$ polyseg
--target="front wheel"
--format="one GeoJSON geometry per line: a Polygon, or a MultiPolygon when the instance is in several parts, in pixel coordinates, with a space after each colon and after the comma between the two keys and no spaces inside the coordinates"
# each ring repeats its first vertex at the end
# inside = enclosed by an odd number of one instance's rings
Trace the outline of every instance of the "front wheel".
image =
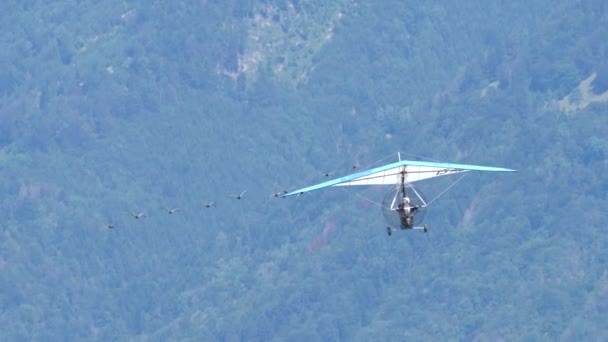
{"type": "Polygon", "coordinates": [[[414,221],[412,216],[408,216],[406,219],[406,226],[409,228],[413,227],[413,221],[414,221]]]}

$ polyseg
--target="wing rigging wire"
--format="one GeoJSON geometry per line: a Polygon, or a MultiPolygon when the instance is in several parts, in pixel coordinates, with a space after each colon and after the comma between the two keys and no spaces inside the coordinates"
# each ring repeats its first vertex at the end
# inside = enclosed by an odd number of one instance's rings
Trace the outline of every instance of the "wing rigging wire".
{"type": "Polygon", "coordinates": [[[463,174],[450,185],[426,204],[428,206],[433,202],[444,194],[469,173],[465,172],[463,174]]]}
{"type": "MultiPolygon", "coordinates": [[[[418,191],[414,188],[412,188],[416,194],[423,202],[425,207],[430,206],[434,201],[438,199],[442,196],[459,182],[469,173],[464,171],[463,174],[459,177],[435,197],[429,201],[425,203],[422,196],[419,195],[418,191]]],[[[382,208],[389,208],[384,205],[380,203],[370,199],[358,193],[354,194],[360,198],[382,208]]],[[[346,188],[338,187],[339,190],[346,192],[346,188]]],[[[399,172],[391,175],[397,175],[401,173],[399,172]]],[[[427,171],[423,171],[419,173],[425,172],[429,172],[427,171]]]]}
{"type": "Polygon", "coordinates": [[[414,154],[405,152],[398,152],[398,153],[413,157],[422,160],[426,160],[434,162],[442,162],[439,160],[427,157],[414,154]]]}
{"type": "MultiPolygon", "coordinates": [[[[360,193],[356,192],[355,195],[356,196],[364,200],[381,208],[389,208],[381,203],[380,203],[362,195],[360,193]]],[[[342,192],[342,193],[350,195],[347,191],[347,187],[337,186],[336,189],[342,192]]]]}
{"type": "Polygon", "coordinates": [[[370,168],[374,166],[384,162],[388,159],[390,158],[394,158],[394,154],[390,154],[368,165],[366,168],[370,168]]]}
{"type": "Polygon", "coordinates": [[[361,198],[365,200],[382,208],[387,208],[386,206],[382,205],[382,204],[372,200],[357,193],[356,196],[361,198]]]}
{"type": "Polygon", "coordinates": [[[411,188],[412,190],[424,205],[424,207],[426,207],[431,203],[427,203],[424,201],[424,197],[412,186],[411,188]]]}
{"type": "MultiPolygon", "coordinates": [[[[439,160],[435,159],[410,153],[398,151],[397,153],[398,157],[398,160],[401,161],[401,155],[404,155],[413,157],[420,160],[425,160],[435,162],[442,162],[439,160]]],[[[392,153],[374,162],[367,164],[366,168],[371,168],[377,165],[379,165],[389,159],[394,158],[394,153],[392,153]]]]}

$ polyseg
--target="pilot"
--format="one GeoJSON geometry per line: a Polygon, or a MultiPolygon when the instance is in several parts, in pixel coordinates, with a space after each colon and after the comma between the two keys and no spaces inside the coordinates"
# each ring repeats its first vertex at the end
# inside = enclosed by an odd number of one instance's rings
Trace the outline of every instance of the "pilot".
{"type": "Polygon", "coordinates": [[[401,223],[403,228],[413,228],[414,220],[414,213],[419,209],[419,205],[411,205],[410,198],[406,196],[403,198],[403,202],[399,204],[398,208],[395,210],[399,212],[401,223]]]}

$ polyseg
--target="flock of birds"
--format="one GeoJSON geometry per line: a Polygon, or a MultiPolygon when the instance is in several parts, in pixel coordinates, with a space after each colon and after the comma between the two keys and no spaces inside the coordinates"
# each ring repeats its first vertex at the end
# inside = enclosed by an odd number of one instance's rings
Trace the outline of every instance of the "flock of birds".
{"type": "MultiPolygon", "coordinates": [[[[133,219],[138,220],[146,216],[145,212],[128,212],[132,217],[133,219]]],[[[232,194],[228,196],[238,200],[243,199],[246,192],[246,189],[239,194],[232,194]]],[[[202,207],[207,208],[212,208],[216,207],[216,202],[214,201],[202,204],[202,207]]],[[[286,190],[281,191],[272,193],[271,197],[279,197],[289,192],[286,190]]],[[[181,210],[178,208],[165,208],[164,210],[171,215],[181,210]]],[[[104,226],[108,229],[113,229],[117,226],[113,223],[109,223],[104,226]]],[[[328,177],[336,172],[332,171],[330,172],[326,172],[322,173],[323,176],[328,177]]],[[[358,168],[358,165],[353,165],[352,168],[354,170],[358,168]]]]}
{"type": "MultiPolygon", "coordinates": [[[[135,213],[137,212],[127,212],[134,218],[132,219],[138,220],[146,216],[144,212],[135,213]]],[[[237,195],[233,194],[229,195],[229,196],[238,200],[243,199],[246,190],[237,195]]],[[[212,208],[216,207],[216,202],[214,201],[202,204],[202,207],[207,208],[212,208]]],[[[181,210],[178,208],[165,208],[164,210],[169,214],[173,214],[181,210]]],[[[117,226],[113,223],[109,223],[104,226],[109,229],[113,229],[117,226]]],[[[288,191],[283,191],[281,192],[273,193],[273,197],[277,197],[285,193],[288,191]]]]}

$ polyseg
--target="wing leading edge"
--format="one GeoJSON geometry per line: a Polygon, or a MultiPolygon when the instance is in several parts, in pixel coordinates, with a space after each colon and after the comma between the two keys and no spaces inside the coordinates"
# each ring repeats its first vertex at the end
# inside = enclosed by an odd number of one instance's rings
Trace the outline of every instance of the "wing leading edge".
{"type": "Polygon", "coordinates": [[[290,192],[281,197],[286,197],[300,194],[332,186],[369,185],[392,185],[400,183],[402,176],[406,182],[410,183],[426,179],[457,173],[472,171],[499,172],[515,172],[516,170],[498,167],[461,164],[403,160],[394,163],[381,166],[338,178],[290,192]]]}

